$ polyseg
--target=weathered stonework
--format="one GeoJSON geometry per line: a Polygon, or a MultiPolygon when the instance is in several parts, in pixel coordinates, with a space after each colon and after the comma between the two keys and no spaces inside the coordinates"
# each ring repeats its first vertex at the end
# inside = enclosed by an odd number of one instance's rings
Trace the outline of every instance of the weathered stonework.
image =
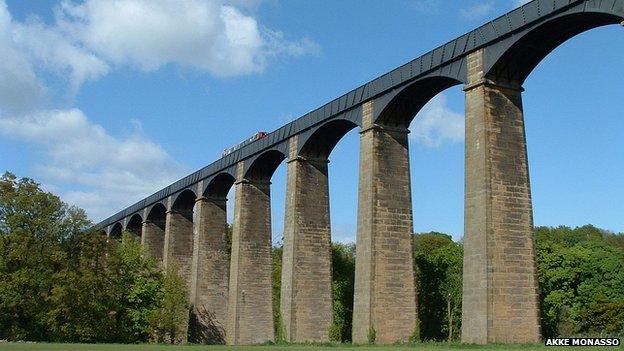
{"type": "Polygon", "coordinates": [[[355,285],[353,328],[353,343],[367,343],[369,332],[374,330],[377,343],[384,344],[407,341],[414,332],[417,321],[415,287],[413,265],[413,231],[407,130],[389,128],[373,124],[373,103],[369,102],[363,105],[363,125],[360,138],[360,163],[355,285]]]}
{"type": "Polygon", "coordinates": [[[469,343],[533,343],[540,341],[539,302],[536,275],[531,196],[529,180],[526,145],[520,86],[511,82],[502,82],[483,75],[483,51],[478,51],[468,56],[468,84],[466,88],[465,226],[464,247],[464,268],[462,318],[462,341],[469,343]]]}
{"type": "Polygon", "coordinates": [[[187,285],[187,295],[191,285],[191,271],[193,244],[193,222],[185,215],[174,210],[169,210],[167,214],[165,234],[164,253],[164,267],[166,271],[172,264],[176,267],[179,275],[183,278],[187,285]]]}
{"type": "Polygon", "coordinates": [[[190,300],[193,307],[191,323],[193,342],[202,343],[225,343],[225,325],[227,317],[227,309],[229,274],[229,251],[227,235],[226,198],[210,198],[202,197],[197,200],[195,208],[195,221],[193,261],[193,273],[190,294],[190,300]]]}
{"type": "Polygon", "coordinates": [[[290,141],[290,146],[287,174],[287,187],[283,253],[280,309],[286,340],[292,342],[325,342],[329,340],[328,331],[332,321],[331,258],[331,232],[329,212],[328,173],[328,160],[312,160],[297,156],[297,136],[290,141]]]}
{"type": "Polygon", "coordinates": [[[226,336],[226,343],[230,345],[258,344],[274,340],[274,333],[272,303],[272,280],[271,233],[270,183],[258,181],[243,179],[243,166],[239,163],[235,188],[236,194],[230,272],[226,336]]]}
{"type": "MultiPolygon", "coordinates": [[[[183,214],[174,210],[169,210],[166,214],[166,219],[163,266],[166,273],[170,268],[175,268],[180,276],[184,281],[186,285],[187,300],[190,297],[189,291],[191,286],[191,272],[193,245],[193,229],[192,214],[183,214]]],[[[179,342],[186,342],[188,326],[188,321],[181,326],[179,342]]]]}
{"type": "Polygon", "coordinates": [[[142,226],[142,230],[141,243],[143,247],[151,257],[162,263],[163,260],[164,242],[165,235],[164,224],[156,223],[148,220],[143,222],[142,226]]]}

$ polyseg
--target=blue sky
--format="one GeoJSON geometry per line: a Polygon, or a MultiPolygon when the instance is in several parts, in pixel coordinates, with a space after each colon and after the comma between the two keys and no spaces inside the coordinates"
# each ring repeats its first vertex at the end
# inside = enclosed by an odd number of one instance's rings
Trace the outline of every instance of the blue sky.
{"type": "MultiPolygon", "coordinates": [[[[259,131],[270,131],[361,84],[521,4],[516,0],[395,0],[387,1],[183,0],[122,0],[50,1],[0,0],[0,169],[35,179],[68,202],[84,208],[95,222],[219,158],[222,150],[259,131]]],[[[612,26],[591,30],[563,44],[542,62],[525,83],[524,106],[536,225],[579,225],[591,223],[620,233],[624,228],[624,122],[622,111],[624,100],[624,27],[612,26]]],[[[433,99],[410,126],[411,165],[415,231],[447,231],[459,240],[463,233],[463,93],[458,85],[433,99]]],[[[354,242],[357,201],[358,133],[354,129],[341,141],[330,157],[330,188],[333,240],[354,242]]],[[[274,176],[272,189],[274,240],[279,240],[283,225],[286,166],[282,164],[274,176]]]]}

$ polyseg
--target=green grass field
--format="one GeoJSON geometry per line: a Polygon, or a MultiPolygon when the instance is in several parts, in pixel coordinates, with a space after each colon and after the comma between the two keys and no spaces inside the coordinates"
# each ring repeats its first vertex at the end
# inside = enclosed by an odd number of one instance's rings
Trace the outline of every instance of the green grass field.
{"type": "MultiPolygon", "coordinates": [[[[484,346],[440,343],[428,343],[412,345],[378,346],[324,345],[278,345],[256,346],[217,346],[195,345],[177,346],[144,344],[136,345],[106,344],[59,344],[37,343],[0,343],[0,350],[15,351],[37,351],[41,350],[60,351],[135,351],[144,350],[167,351],[214,351],[224,350],[257,351],[272,351],[276,350],[289,351],[301,350],[308,351],[332,351],[344,349],[349,349],[355,351],[417,350],[430,351],[457,350],[539,350],[556,349],[556,347],[546,347],[540,344],[534,345],[488,345],[484,346]]],[[[573,347],[572,350],[595,350],[601,348],[591,347],[573,347]]],[[[620,350],[624,349],[623,347],[612,347],[603,349],[620,350]]]]}

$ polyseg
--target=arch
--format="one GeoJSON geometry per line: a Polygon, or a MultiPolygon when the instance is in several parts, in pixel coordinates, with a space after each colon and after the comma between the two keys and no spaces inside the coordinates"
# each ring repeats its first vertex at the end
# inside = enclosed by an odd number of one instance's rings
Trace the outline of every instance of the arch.
{"type": "Polygon", "coordinates": [[[137,237],[141,237],[142,235],[142,224],[143,220],[141,216],[137,213],[132,216],[128,222],[126,226],[126,230],[131,233],[137,236],[137,237]]]}
{"type": "Polygon", "coordinates": [[[146,220],[151,222],[157,225],[160,229],[165,230],[166,214],[167,209],[166,209],[165,205],[161,203],[157,203],[149,209],[148,214],[146,220]]]}
{"type": "MultiPolygon", "coordinates": [[[[559,46],[573,37],[591,29],[607,25],[620,23],[624,17],[598,9],[585,12],[564,13],[535,27],[526,30],[519,35],[514,36],[487,49],[493,52],[494,57],[486,65],[486,77],[492,77],[498,82],[521,86],[530,74],[544,58],[559,46]]],[[[624,0],[615,0],[614,8],[617,2],[621,2],[620,7],[624,7],[624,0]]]]}
{"type": "Polygon", "coordinates": [[[171,209],[178,212],[190,221],[194,220],[193,219],[193,209],[197,198],[196,193],[189,189],[185,189],[180,193],[175,196],[173,202],[171,209]]]}
{"type": "Polygon", "coordinates": [[[357,124],[352,121],[344,119],[335,119],[324,124],[317,129],[309,136],[304,140],[300,141],[300,147],[298,151],[298,155],[315,159],[327,159],[337,144],[349,131],[358,126],[357,124]]]}
{"type": "Polygon", "coordinates": [[[228,173],[220,173],[211,179],[207,185],[203,193],[203,196],[221,198],[225,198],[230,190],[235,181],[235,177],[228,173]]]}
{"type": "Polygon", "coordinates": [[[117,239],[118,240],[122,238],[123,226],[121,223],[117,222],[112,227],[109,234],[109,237],[113,239],[117,239]]]}
{"type": "Polygon", "coordinates": [[[286,157],[286,155],[281,151],[273,149],[275,150],[270,150],[263,153],[259,156],[255,158],[246,171],[244,177],[250,179],[262,181],[270,181],[273,175],[277,168],[286,157]]]}
{"type": "Polygon", "coordinates": [[[463,83],[455,78],[444,76],[433,76],[424,78],[395,91],[392,95],[388,97],[386,103],[381,102],[379,109],[375,105],[375,110],[380,112],[376,118],[375,123],[387,126],[407,129],[417,113],[421,110],[423,106],[439,93],[453,86],[463,83]]]}

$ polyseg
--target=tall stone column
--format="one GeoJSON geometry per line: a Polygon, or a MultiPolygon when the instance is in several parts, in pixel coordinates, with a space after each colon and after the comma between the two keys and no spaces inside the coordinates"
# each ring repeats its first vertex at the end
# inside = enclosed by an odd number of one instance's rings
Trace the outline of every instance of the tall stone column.
{"type": "Polygon", "coordinates": [[[147,220],[142,223],[142,230],[141,243],[142,247],[146,250],[150,257],[155,258],[158,262],[162,263],[163,258],[165,231],[164,229],[165,227],[164,220],[162,224],[147,220]]]}
{"type": "Polygon", "coordinates": [[[164,246],[164,266],[165,270],[172,266],[176,267],[179,275],[183,278],[187,286],[187,298],[191,285],[191,269],[193,253],[193,227],[192,216],[173,210],[169,210],[166,214],[165,241],[164,246]]]}
{"type": "Polygon", "coordinates": [[[369,342],[369,334],[374,333],[376,337],[376,343],[386,344],[398,341],[408,341],[413,334],[417,323],[415,286],[413,264],[413,230],[409,165],[408,130],[386,127],[373,124],[373,102],[366,102],[363,107],[363,125],[360,134],[360,163],[357,236],[356,243],[356,261],[353,329],[353,340],[356,344],[369,342]]]}
{"type": "Polygon", "coordinates": [[[201,197],[196,201],[194,250],[193,254],[193,272],[190,299],[193,308],[190,329],[193,343],[225,343],[225,326],[227,314],[227,309],[229,274],[229,247],[227,234],[226,198],[213,198],[201,197]]]}
{"type": "MultiPolygon", "coordinates": [[[[166,220],[164,246],[163,261],[163,266],[166,273],[174,267],[185,283],[186,287],[186,296],[188,300],[190,296],[191,278],[191,271],[193,252],[193,228],[192,213],[184,213],[174,210],[170,210],[166,212],[166,220]]],[[[185,343],[187,340],[188,324],[188,312],[185,315],[185,321],[180,327],[180,335],[177,342],[185,343]]]]}
{"type": "Polygon", "coordinates": [[[469,343],[533,343],[540,341],[539,305],[533,232],[532,209],[521,93],[522,89],[518,84],[497,81],[483,74],[483,50],[470,54],[468,61],[468,84],[465,89],[466,95],[465,185],[465,217],[462,328],[462,341],[469,343]]]}
{"type": "Polygon", "coordinates": [[[271,232],[270,183],[265,181],[243,179],[242,162],[238,168],[235,186],[236,195],[230,271],[227,326],[226,331],[226,343],[230,345],[258,344],[274,340],[274,332],[272,302],[272,277],[271,232]]]}
{"type": "Polygon", "coordinates": [[[333,318],[331,281],[331,232],[329,210],[328,161],[307,159],[297,156],[297,137],[293,137],[289,145],[290,149],[287,172],[287,186],[284,237],[280,310],[286,339],[291,342],[329,342],[328,331],[333,318]]]}

